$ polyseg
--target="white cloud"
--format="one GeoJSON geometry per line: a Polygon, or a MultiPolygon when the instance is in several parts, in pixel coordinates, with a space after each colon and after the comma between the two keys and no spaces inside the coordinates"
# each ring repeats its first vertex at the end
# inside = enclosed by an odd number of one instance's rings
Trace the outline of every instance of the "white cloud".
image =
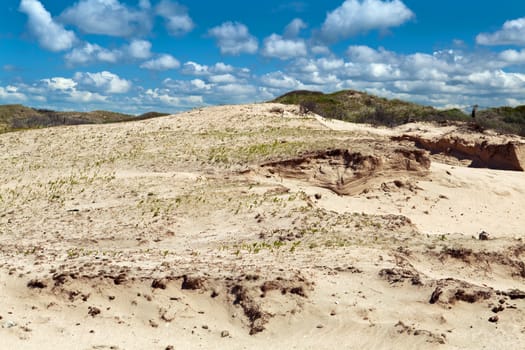
{"type": "Polygon", "coordinates": [[[264,85],[268,87],[277,88],[283,90],[294,90],[303,88],[302,83],[297,79],[287,75],[280,71],[276,71],[278,72],[274,72],[266,74],[261,77],[261,81],[264,85]]]}
{"type": "Polygon", "coordinates": [[[335,71],[343,71],[345,64],[344,60],[335,57],[329,58],[322,57],[324,58],[313,59],[301,58],[293,62],[292,66],[289,69],[290,72],[296,72],[300,74],[309,74],[317,72],[323,73],[335,71]]]}
{"type": "Polygon", "coordinates": [[[166,22],[166,27],[168,31],[171,35],[178,36],[185,34],[191,31],[195,26],[192,20],[188,14],[187,9],[183,6],[179,5],[178,3],[167,0],[163,0],[156,6],[156,14],[164,18],[166,22]]]}
{"type": "Polygon", "coordinates": [[[322,72],[319,66],[316,70],[310,69],[319,62],[315,61],[311,61],[307,59],[300,59],[293,65],[299,67],[305,64],[311,66],[301,71],[294,71],[293,68],[287,72],[282,72],[280,71],[268,73],[262,76],[260,80],[264,87],[274,95],[280,95],[291,90],[297,90],[334,91],[342,89],[343,87],[340,80],[334,72],[322,72]]]}
{"type": "Polygon", "coordinates": [[[301,19],[296,18],[289,23],[286,27],[283,36],[274,33],[264,39],[264,45],[262,51],[262,55],[269,57],[278,58],[282,60],[290,59],[296,57],[306,56],[308,51],[305,41],[297,37],[301,30],[307,26],[301,19]]]}
{"type": "Polygon", "coordinates": [[[289,38],[294,38],[298,36],[301,30],[307,27],[307,25],[301,19],[297,18],[296,18],[289,23],[285,29],[284,36],[284,37],[289,38]]]}
{"type": "Polygon", "coordinates": [[[183,64],[182,74],[199,77],[191,80],[180,80],[166,79],[162,82],[165,87],[177,92],[178,95],[197,95],[206,97],[208,103],[233,103],[252,102],[258,99],[261,93],[256,86],[248,82],[248,78],[253,79],[249,69],[236,67],[220,62],[209,66],[190,61],[183,64]]]}
{"type": "Polygon", "coordinates": [[[227,83],[233,83],[237,82],[237,78],[231,74],[221,74],[217,75],[214,75],[209,77],[209,81],[213,83],[218,83],[222,84],[227,83]]]}
{"type": "Polygon", "coordinates": [[[158,57],[143,63],[139,67],[151,70],[156,70],[160,71],[167,70],[176,69],[180,67],[180,62],[172,56],[168,54],[162,54],[158,56],[158,57]]]}
{"type": "Polygon", "coordinates": [[[15,102],[25,101],[29,98],[23,93],[19,92],[19,90],[16,86],[9,85],[5,87],[0,87],[0,99],[5,102],[6,102],[17,101],[15,102]]]}
{"type": "Polygon", "coordinates": [[[316,66],[323,71],[333,71],[344,68],[344,61],[343,59],[335,58],[324,58],[324,57],[316,60],[316,66]]]}
{"type": "MultiPolygon", "coordinates": [[[[181,96],[202,96],[202,101],[198,105],[233,103],[241,103],[259,101],[270,98],[265,87],[258,87],[245,77],[250,74],[248,69],[242,68],[237,68],[221,63],[210,66],[200,65],[194,62],[185,63],[186,73],[200,77],[192,80],[183,80],[165,79],[162,84],[166,89],[156,91],[160,95],[181,98],[181,96]],[[228,70],[230,73],[223,72],[228,70]]],[[[176,104],[177,100],[173,99],[171,104],[176,104]]]]}
{"type": "Polygon", "coordinates": [[[86,43],[79,47],[75,48],[64,56],[67,66],[86,65],[99,62],[110,63],[116,63],[122,60],[142,60],[150,58],[152,55],[151,49],[152,45],[149,41],[137,39],[134,39],[129,44],[115,49],[106,49],[96,44],[86,43]]]}
{"type": "Polygon", "coordinates": [[[394,80],[401,79],[402,75],[401,71],[396,67],[389,64],[381,63],[371,63],[366,71],[368,79],[373,80],[379,81],[394,80]]]}
{"type": "Polygon", "coordinates": [[[184,62],[182,69],[182,73],[187,75],[204,76],[208,76],[212,74],[218,74],[231,73],[235,71],[235,69],[233,66],[226,64],[222,62],[219,62],[212,66],[202,65],[198,63],[192,61],[184,62]]]}
{"type": "Polygon", "coordinates": [[[483,33],[479,34],[476,38],[476,42],[481,45],[514,45],[525,46],[525,17],[524,17],[508,21],[504,23],[503,28],[493,33],[483,33]]]}
{"type": "Polygon", "coordinates": [[[69,90],[74,90],[78,84],[72,79],[60,77],[53,77],[55,78],[44,79],[40,80],[44,83],[52,90],[62,90],[60,91],[69,90]]]}
{"type": "Polygon", "coordinates": [[[382,48],[378,50],[365,46],[350,46],[347,51],[351,64],[347,64],[347,71],[349,75],[353,76],[357,75],[363,79],[377,80],[394,80],[403,78],[412,79],[432,79],[445,80],[451,77],[453,73],[460,74],[463,66],[460,64],[463,57],[454,50],[442,51],[438,51],[432,54],[418,53],[407,55],[400,55],[382,48]]]}
{"type": "Polygon", "coordinates": [[[335,41],[346,38],[375,29],[379,29],[383,30],[403,24],[414,16],[413,12],[400,0],[382,1],[384,0],[346,0],[343,4],[332,12],[328,13],[321,30],[321,35],[323,39],[330,41],[335,41]]]}
{"type": "Polygon", "coordinates": [[[115,36],[122,37],[128,37],[139,34],[144,34],[150,31],[152,24],[151,17],[147,10],[147,3],[143,1],[141,9],[133,9],[121,3],[117,0],[80,0],[72,6],[68,8],[61,14],[61,18],[64,22],[75,26],[85,33],[115,36]]]}
{"type": "Polygon", "coordinates": [[[114,93],[118,94],[127,93],[130,89],[133,84],[129,81],[121,78],[117,75],[107,71],[101,71],[103,72],[93,73],[87,72],[85,73],[77,72],[74,77],[74,80],[84,85],[93,86],[102,90],[107,93],[114,93]]]}
{"type": "Polygon", "coordinates": [[[127,51],[129,55],[133,58],[140,59],[147,59],[152,56],[151,49],[152,45],[149,41],[143,40],[132,40],[130,44],[127,47],[127,51]]]}
{"type": "Polygon", "coordinates": [[[525,64],[525,49],[523,49],[519,51],[509,49],[511,50],[506,50],[500,53],[499,56],[502,60],[511,64],[525,64]]]}
{"type": "Polygon", "coordinates": [[[318,44],[313,46],[310,49],[311,52],[316,55],[323,55],[327,56],[330,55],[331,51],[330,50],[327,46],[318,44]]]}
{"type": "Polygon", "coordinates": [[[44,48],[51,51],[61,51],[69,49],[72,47],[76,40],[74,32],[66,30],[62,25],[56,23],[51,16],[51,15],[38,0],[22,0],[19,7],[19,10],[28,16],[28,26],[31,32],[35,35],[38,40],[40,45],[44,48]]]}
{"type": "Polygon", "coordinates": [[[383,61],[385,58],[385,51],[381,49],[382,53],[374,49],[364,45],[356,45],[354,46],[350,46],[347,51],[347,54],[353,62],[372,62],[383,61]]]}
{"type": "Polygon", "coordinates": [[[69,95],[65,97],[65,100],[70,102],[79,103],[102,102],[106,102],[108,98],[97,93],[93,93],[88,91],[80,91],[74,90],[69,93],[69,95]]]}
{"type": "Polygon", "coordinates": [[[215,85],[207,83],[203,79],[181,80],[175,80],[168,78],[163,81],[163,85],[168,88],[172,91],[178,91],[182,95],[194,95],[206,93],[211,92],[215,85]]]}
{"type": "Polygon", "coordinates": [[[193,107],[197,105],[202,105],[204,102],[202,96],[191,95],[189,96],[178,96],[174,94],[170,89],[161,89],[157,88],[155,89],[147,89],[143,95],[141,100],[144,100],[148,102],[158,102],[165,105],[178,108],[183,107],[193,107]]]}
{"type": "Polygon", "coordinates": [[[94,63],[99,62],[115,63],[120,59],[122,55],[122,51],[118,50],[109,50],[102,47],[96,44],[85,43],[82,47],[75,48],[70,52],[65,55],[65,59],[66,63],[70,66],[94,63]]]}
{"type": "Polygon", "coordinates": [[[194,79],[190,82],[196,89],[203,90],[210,90],[212,87],[212,85],[207,83],[200,79],[194,79]]]}
{"type": "Polygon", "coordinates": [[[243,24],[235,22],[226,22],[209,30],[209,35],[215,38],[222,54],[237,55],[244,53],[254,54],[258,49],[258,42],[256,38],[250,34],[248,28],[243,24]]]}
{"type": "Polygon", "coordinates": [[[448,105],[471,105],[475,103],[485,106],[503,105],[511,100],[513,105],[520,103],[525,104],[523,93],[525,89],[525,74],[507,71],[505,67],[510,67],[525,56],[521,51],[510,50],[504,54],[482,53],[473,54],[456,49],[444,50],[428,53],[399,54],[381,48],[377,49],[365,46],[352,46],[347,50],[349,61],[333,56],[318,58],[300,58],[293,61],[284,72],[276,72],[263,75],[259,82],[276,96],[293,89],[303,89],[327,91],[334,91],[342,89],[356,89],[391,98],[398,98],[440,107],[448,105]]]}
{"type": "Polygon", "coordinates": [[[281,36],[276,34],[272,34],[264,40],[264,46],[262,52],[263,56],[278,58],[284,60],[300,56],[306,56],[307,52],[306,43],[301,39],[286,39],[281,36]]]}
{"type": "Polygon", "coordinates": [[[191,61],[187,61],[189,62],[184,63],[182,70],[182,74],[201,76],[210,74],[209,67],[206,65],[202,65],[198,63],[191,61]]]}
{"type": "Polygon", "coordinates": [[[525,74],[515,73],[508,73],[501,70],[495,71],[488,71],[476,72],[471,74],[467,76],[467,80],[475,84],[475,85],[482,86],[485,88],[497,88],[504,91],[507,90],[515,90],[519,89],[521,90],[525,88],[525,74]]]}
{"type": "Polygon", "coordinates": [[[257,92],[257,88],[255,86],[248,84],[227,84],[225,85],[221,85],[216,88],[218,93],[228,96],[233,99],[238,99],[236,100],[243,99],[252,98],[256,96],[257,92]]]}
{"type": "Polygon", "coordinates": [[[219,73],[229,73],[234,71],[234,67],[230,65],[226,64],[222,62],[219,62],[215,64],[213,68],[213,71],[219,73]]]}
{"type": "MultiPolygon", "coordinates": [[[[44,91],[47,90],[46,95],[53,99],[62,100],[76,103],[99,102],[106,102],[107,97],[99,94],[99,93],[82,90],[77,90],[78,84],[74,79],[60,77],[55,77],[47,79],[42,79],[40,82],[42,83],[44,91]]],[[[41,89],[36,89],[37,91],[41,91],[41,89]]]]}

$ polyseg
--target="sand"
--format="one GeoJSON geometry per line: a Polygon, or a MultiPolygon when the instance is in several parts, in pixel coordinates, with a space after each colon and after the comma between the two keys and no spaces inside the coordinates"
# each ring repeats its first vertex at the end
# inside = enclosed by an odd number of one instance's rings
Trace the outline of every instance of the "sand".
{"type": "Polygon", "coordinates": [[[452,134],[470,141],[481,139],[495,143],[524,142],[519,138],[491,133],[476,133],[454,125],[411,124],[391,129],[326,120],[316,115],[301,115],[298,107],[273,104],[209,107],[166,117],[130,123],[71,126],[0,134],[0,333],[2,349],[401,349],[504,349],[525,347],[525,266],[524,262],[525,182],[524,172],[470,167],[471,158],[429,152],[400,137],[406,134],[436,138],[452,134]],[[486,239],[480,240],[480,232],[487,232],[486,239]]]}

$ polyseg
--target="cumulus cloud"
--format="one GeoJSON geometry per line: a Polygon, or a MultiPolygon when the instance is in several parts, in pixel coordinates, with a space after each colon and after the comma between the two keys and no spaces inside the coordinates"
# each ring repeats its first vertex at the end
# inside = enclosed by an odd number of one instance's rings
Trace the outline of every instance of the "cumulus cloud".
{"type": "Polygon", "coordinates": [[[383,30],[403,24],[414,16],[413,12],[400,0],[346,0],[342,5],[328,14],[322,26],[321,33],[321,37],[328,41],[335,41],[346,38],[375,29],[379,29],[383,30]]]}
{"type": "Polygon", "coordinates": [[[204,105],[211,104],[238,103],[261,101],[271,97],[266,88],[257,86],[254,82],[257,78],[251,74],[250,70],[246,68],[236,67],[220,62],[210,65],[204,65],[192,61],[183,63],[181,71],[184,75],[194,76],[196,78],[188,80],[166,79],[163,81],[163,85],[178,96],[202,96],[204,105]]]}
{"type": "Polygon", "coordinates": [[[118,50],[109,50],[100,46],[96,44],[84,43],[84,45],[80,47],[75,48],[64,56],[67,66],[82,65],[98,62],[114,63],[118,61],[122,56],[122,51],[118,50]]]}
{"type": "Polygon", "coordinates": [[[107,71],[104,71],[95,73],[85,72],[87,73],[77,72],[74,77],[74,80],[80,84],[87,86],[95,87],[102,90],[107,93],[113,94],[114,93],[118,94],[127,93],[130,89],[132,85],[130,81],[121,78],[117,75],[107,71]]]}
{"type": "Polygon", "coordinates": [[[9,85],[5,87],[0,86],[0,99],[3,101],[7,102],[16,101],[16,102],[25,101],[28,99],[26,95],[24,93],[20,92],[18,87],[10,85],[9,85]]]}
{"type": "Polygon", "coordinates": [[[167,88],[158,88],[154,89],[147,89],[140,97],[140,102],[155,103],[160,103],[167,106],[179,108],[186,107],[192,107],[203,104],[203,100],[202,96],[196,96],[192,95],[186,96],[180,96],[174,93],[171,89],[167,88]]]}
{"type": "Polygon", "coordinates": [[[217,89],[218,92],[227,95],[232,96],[235,98],[240,98],[244,99],[256,95],[257,89],[254,85],[248,84],[239,84],[233,83],[231,84],[227,84],[218,86],[217,89]]]}
{"type": "Polygon", "coordinates": [[[50,98],[64,100],[70,102],[78,103],[99,102],[103,102],[107,101],[107,97],[95,92],[77,89],[78,83],[74,80],[69,78],[59,77],[54,77],[47,79],[43,79],[40,81],[44,89],[48,90],[47,94],[50,98]]]}
{"type": "Polygon", "coordinates": [[[121,3],[117,0],[80,0],[72,6],[68,8],[61,14],[61,18],[64,22],[75,26],[85,33],[124,37],[143,34],[149,32],[152,25],[151,16],[147,10],[148,2],[141,1],[142,8],[138,9],[131,8],[121,3]]]}
{"type": "Polygon", "coordinates": [[[211,84],[207,84],[207,83],[200,79],[194,79],[190,81],[190,84],[197,89],[202,90],[210,90],[212,86],[211,84]]]}
{"type": "Polygon", "coordinates": [[[237,82],[237,78],[231,74],[219,74],[217,75],[213,75],[209,77],[209,81],[213,83],[225,84],[226,83],[235,83],[237,82]]]}
{"type": "Polygon", "coordinates": [[[134,39],[128,44],[116,49],[107,49],[102,47],[97,44],[87,43],[83,43],[83,45],[75,48],[64,56],[67,66],[86,65],[100,62],[107,63],[116,63],[122,60],[130,61],[137,60],[142,60],[150,58],[152,55],[151,49],[152,45],[149,41],[144,40],[134,39]]]}
{"type": "Polygon", "coordinates": [[[520,51],[510,49],[504,51],[499,54],[499,56],[502,60],[511,64],[525,64],[525,49],[520,50],[520,51]]]}
{"type": "Polygon", "coordinates": [[[305,56],[307,53],[306,43],[301,39],[286,39],[281,36],[276,34],[272,34],[264,40],[264,46],[262,52],[263,56],[278,58],[284,60],[300,56],[305,56]]]}
{"type": "Polygon", "coordinates": [[[523,93],[525,86],[525,74],[511,71],[513,66],[521,63],[525,56],[522,51],[510,50],[500,54],[487,52],[481,53],[465,52],[459,49],[441,50],[429,53],[416,52],[411,54],[400,54],[381,48],[373,48],[365,46],[350,46],[347,51],[348,59],[343,59],[332,55],[320,58],[304,57],[295,59],[282,71],[268,73],[259,77],[259,84],[274,96],[296,89],[304,89],[326,91],[334,91],[342,89],[351,89],[362,90],[385,97],[402,99],[439,107],[450,106],[470,106],[476,103],[484,106],[525,104],[523,93]]]}
{"type": "Polygon", "coordinates": [[[188,75],[203,76],[207,76],[213,74],[230,73],[235,70],[233,66],[226,64],[222,62],[219,62],[212,66],[204,65],[192,61],[184,62],[182,69],[182,73],[188,75]]]}
{"type": "Polygon", "coordinates": [[[396,80],[401,78],[415,80],[424,79],[447,79],[455,75],[463,74],[464,67],[462,63],[467,63],[462,54],[454,50],[442,51],[437,51],[432,54],[418,53],[407,55],[399,55],[394,52],[386,50],[381,48],[377,50],[366,46],[350,46],[347,52],[350,59],[350,63],[346,65],[347,71],[360,76],[363,79],[379,81],[396,80]]]}
{"type": "Polygon", "coordinates": [[[62,90],[60,91],[69,90],[74,90],[78,84],[72,79],[60,77],[53,77],[55,78],[44,79],[40,80],[44,83],[52,90],[62,90]]]}
{"type": "Polygon", "coordinates": [[[306,24],[300,19],[296,18],[289,23],[285,28],[283,37],[275,33],[264,39],[264,45],[262,50],[262,54],[267,57],[278,58],[282,60],[286,60],[291,58],[305,56],[307,55],[307,47],[305,41],[297,37],[302,29],[306,27],[306,24]]]}
{"type": "Polygon", "coordinates": [[[210,73],[210,68],[206,65],[202,65],[198,63],[191,61],[189,61],[184,63],[182,70],[183,74],[200,76],[201,75],[209,75],[210,73]]]}
{"type": "Polygon", "coordinates": [[[178,91],[182,95],[192,95],[207,94],[209,91],[210,93],[215,85],[208,83],[201,79],[183,80],[176,80],[168,78],[163,81],[163,86],[170,89],[172,91],[178,91]]]}
{"type": "Polygon", "coordinates": [[[280,71],[268,73],[261,77],[261,81],[266,87],[277,88],[281,90],[290,90],[303,89],[304,87],[301,82],[297,79],[286,74],[280,71]]]}
{"type": "Polygon", "coordinates": [[[289,23],[285,29],[284,36],[284,37],[289,38],[294,38],[298,36],[301,30],[307,27],[306,23],[304,23],[301,19],[297,18],[296,18],[289,23]]]}
{"type": "Polygon", "coordinates": [[[525,74],[517,73],[509,73],[502,70],[497,70],[495,71],[487,71],[475,72],[470,74],[466,77],[468,81],[478,86],[482,86],[486,89],[487,88],[496,88],[501,90],[499,91],[513,91],[525,88],[525,74]]]}
{"type": "Polygon", "coordinates": [[[160,54],[157,58],[147,61],[140,65],[141,68],[152,70],[156,70],[160,71],[167,70],[176,69],[180,67],[180,63],[177,59],[172,56],[168,54],[160,54]]]}
{"type": "Polygon", "coordinates": [[[171,35],[178,36],[183,35],[191,31],[195,26],[190,16],[188,15],[186,7],[183,6],[175,2],[172,2],[168,0],[163,0],[156,6],[156,14],[164,18],[166,22],[165,24],[168,31],[171,35]]]}
{"type": "Polygon", "coordinates": [[[316,55],[323,55],[327,56],[330,55],[331,51],[330,50],[327,46],[319,44],[318,44],[311,46],[310,49],[311,52],[316,55]]]}
{"type": "Polygon", "coordinates": [[[525,16],[514,20],[506,21],[501,29],[493,33],[482,33],[476,36],[476,42],[481,45],[512,45],[525,46],[525,16]]]}
{"type": "Polygon", "coordinates": [[[151,49],[152,45],[149,41],[143,40],[132,40],[130,44],[126,47],[128,53],[132,58],[141,59],[147,59],[152,56],[151,49]]]}
{"type": "Polygon", "coordinates": [[[213,71],[219,73],[229,73],[234,71],[234,67],[230,65],[226,64],[222,62],[217,62],[212,68],[213,71]]]}
{"type": "Polygon", "coordinates": [[[385,60],[385,58],[391,54],[381,49],[379,51],[369,47],[365,45],[356,45],[354,46],[350,46],[347,51],[347,55],[349,56],[352,61],[359,62],[375,62],[381,60],[385,60]]]}
{"type": "Polygon", "coordinates": [[[19,10],[28,16],[28,25],[29,29],[38,40],[40,45],[45,49],[52,51],[61,51],[69,49],[74,45],[76,38],[74,32],[67,30],[61,25],[54,21],[50,14],[38,0],[22,0],[19,7],[19,10]]]}
{"type": "Polygon", "coordinates": [[[65,98],[66,101],[77,103],[103,102],[107,102],[107,97],[99,94],[88,91],[81,91],[73,90],[65,98]]]}
{"type": "Polygon", "coordinates": [[[215,38],[222,54],[237,55],[243,53],[254,54],[258,49],[258,42],[256,38],[250,34],[248,29],[244,24],[235,22],[226,22],[218,26],[211,29],[208,32],[211,37],[215,38]]]}

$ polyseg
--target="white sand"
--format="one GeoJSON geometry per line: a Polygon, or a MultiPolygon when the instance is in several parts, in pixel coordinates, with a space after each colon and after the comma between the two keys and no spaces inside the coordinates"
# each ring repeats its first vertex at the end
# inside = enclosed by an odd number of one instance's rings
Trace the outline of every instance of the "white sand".
{"type": "Polygon", "coordinates": [[[303,150],[339,145],[389,158],[389,150],[400,146],[389,137],[409,132],[434,136],[455,131],[454,127],[436,128],[429,124],[413,124],[392,130],[298,115],[298,107],[269,104],[213,107],[162,118],[123,124],[65,127],[0,134],[0,349],[166,349],[171,345],[175,349],[516,349],[525,347],[525,299],[511,299],[507,292],[513,289],[525,290],[524,246],[525,200],[525,173],[464,167],[461,162],[439,155],[431,156],[432,166],[424,173],[385,170],[371,173],[363,193],[342,196],[316,185],[314,179],[281,176],[258,167],[261,162],[295,156],[303,150]],[[185,274],[197,280],[189,289],[182,289],[185,274]],[[476,239],[482,229],[490,234],[488,242],[476,239]],[[433,291],[442,290],[437,303],[429,303],[433,291]]]}

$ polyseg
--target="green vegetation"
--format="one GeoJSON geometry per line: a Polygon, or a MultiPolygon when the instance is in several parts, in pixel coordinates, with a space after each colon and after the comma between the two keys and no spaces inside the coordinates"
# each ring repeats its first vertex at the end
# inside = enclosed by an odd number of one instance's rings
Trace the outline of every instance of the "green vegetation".
{"type": "Polygon", "coordinates": [[[517,134],[525,137],[525,104],[514,108],[510,107],[502,107],[492,108],[478,112],[476,119],[478,125],[483,128],[496,130],[500,132],[517,134]]]}
{"type": "Polygon", "coordinates": [[[122,122],[137,120],[142,120],[167,115],[155,112],[150,112],[137,116],[107,111],[77,112],[61,112],[43,109],[36,109],[20,105],[0,105],[0,132],[5,132],[26,129],[49,127],[63,125],[92,124],[96,124],[122,122]]]}
{"type": "MultiPolygon", "coordinates": [[[[272,102],[300,105],[304,111],[311,111],[324,117],[352,122],[394,126],[413,121],[434,121],[438,122],[451,121],[472,121],[471,117],[458,109],[439,110],[429,106],[424,106],[395,99],[391,100],[352,90],[346,90],[328,94],[309,91],[293,91],[279,97],[272,102]]],[[[509,107],[500,107],[479,111],[475,122],[480,129],[493,129],[499,132],[517,134],[525,136],[525,106],[519,106],[515,108],[509,107]]]]}
{"type": "Polygon", "coordinates": [[[470,118],[459,109],[439,110],[429,106],[424,106],[413,103],[405,102],[397,99],[391,100],[367,94],[367,93],[350,90],[346,90],[328,94],[324,94],[320,92],[302,91],[294,91],[277,98],[273,102],[289,104],[299,104],[306,111],[311,111],[328,118],[338,119],[351,122],[368,123],[393,126],[413,121],[435,121],[454,120],[465,121],[470,118]]]}

